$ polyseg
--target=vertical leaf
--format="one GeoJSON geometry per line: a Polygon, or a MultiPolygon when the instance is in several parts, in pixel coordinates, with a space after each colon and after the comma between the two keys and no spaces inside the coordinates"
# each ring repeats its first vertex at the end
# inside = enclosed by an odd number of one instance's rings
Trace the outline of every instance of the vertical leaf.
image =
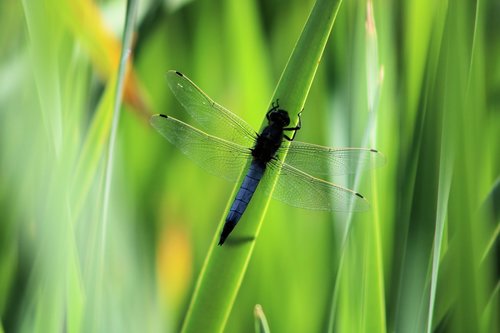
{"type": "MultiPolygon", "coordinates": [[[[241,221],[231,236],[232,240],[222,247],[215,246],[220,234],[215,235],[196,286],[194,294],[183,326],[183,333],[206,331],[211,332],[221,332],[225,325],[238,291],[249,261],[264,217],[271,197],[262,194],[266,191],[257,191],[241,221]]],[[[291,115],[295,115],[295,124],[298,120],[296,116],[303,107],[339,7],[341,1],[318,0],[315,5],[277,86],[271,102],[279,98],[281,107],[287,110],[291,115]]],[[[224,223],[223,217],[219,225],[219,231],[224,223]]],[[[273,186],[273,184],[262,184],[262,186],[273,186]]],[[[233,194],[237,191],[235,187],[233,194]]]]}

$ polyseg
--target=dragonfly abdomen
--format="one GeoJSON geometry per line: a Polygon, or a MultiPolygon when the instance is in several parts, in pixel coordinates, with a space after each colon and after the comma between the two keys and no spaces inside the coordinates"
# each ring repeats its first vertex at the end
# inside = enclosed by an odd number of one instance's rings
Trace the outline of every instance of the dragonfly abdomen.
{"type": "Polygon", "coordinates": [[[254,160],[251,164],[247,174],[244,179],[233,203],[227,216],[220,238],[219,245],[223,244],[225,240],[234,228],[240,219],[247,207],[263,175],[265,168],[262,164],[254,160]]]}

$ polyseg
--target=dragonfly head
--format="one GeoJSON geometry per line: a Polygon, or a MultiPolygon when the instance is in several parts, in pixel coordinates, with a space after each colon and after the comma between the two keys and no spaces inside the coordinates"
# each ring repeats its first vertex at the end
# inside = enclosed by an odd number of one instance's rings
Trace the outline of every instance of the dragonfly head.
{"type": "Polygon", "coordinates": [[[269,112],[268,117],[269,123],[275,124],[280,126],[281,127],[285,127],[289,125],[290,123],[290,119],[287,111],[280,109],[274,109],[269,112]]]}

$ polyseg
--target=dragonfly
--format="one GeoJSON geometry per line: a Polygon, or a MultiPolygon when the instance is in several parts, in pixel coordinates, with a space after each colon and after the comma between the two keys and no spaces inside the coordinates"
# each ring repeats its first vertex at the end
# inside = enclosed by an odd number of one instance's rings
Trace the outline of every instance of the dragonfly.
{"type": "Polygon", "coordinates": [[[364,211],[369,208],[368,202],[360,193],[325,180],[326,177],[353,174],[359,169],[367,169],[379,166],[384,163],[385,157],[375,149],[365,148],[332,148],[293,140],[301,125],[300,113],[297,126],[290,127],[290,118],[288,112],[280,108],[278,100],[274,101],[266,115],[268,123],[259,134],[250,125],[238,116],[215,102],[183,74],[177,71],[169,71],[166,76],[168,84],[176,98],[199,127],[194,127],[173,117],[162,114],[152,115],[150,124],[165,138],[199,166],[210,173],[232,182],[238,181],[242,172],[246,173],[227,215],[220,235],[219,246],[224,243],[243,215],[260,183],[272,178],[277,172],[277,180],[274,186],[266,186],[264,190],[275,199],[295,207],[316,210],[348,212],[364,211]],[[284,162],[279,158],[280,154],[285,154],[284,162]],[[290,145],[282,145],[286,141],[290,141],[290,145]]]}

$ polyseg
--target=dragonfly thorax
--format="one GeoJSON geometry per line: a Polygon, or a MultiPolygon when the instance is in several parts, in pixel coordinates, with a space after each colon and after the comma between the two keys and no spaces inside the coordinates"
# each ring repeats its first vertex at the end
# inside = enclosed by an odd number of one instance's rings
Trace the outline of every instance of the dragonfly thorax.
{"type": "Polygon", "coordinates": [[[264,128],[262,132],[257,138],[256,143],[252,151],[252,155],[256,161],[262,165],[266,164],[274,158],[283,141],[283,127],[279,124],[270,122],[270,124],[264,128]]]}

